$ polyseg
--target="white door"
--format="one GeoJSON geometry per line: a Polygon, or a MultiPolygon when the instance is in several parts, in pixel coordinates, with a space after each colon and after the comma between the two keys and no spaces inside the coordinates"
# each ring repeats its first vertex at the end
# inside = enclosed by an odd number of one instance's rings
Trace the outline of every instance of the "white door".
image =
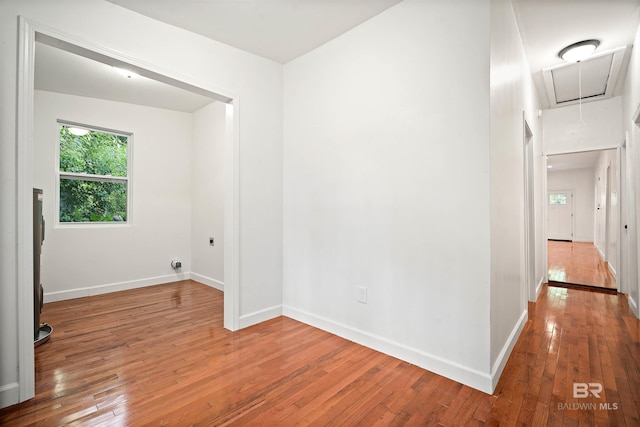
{"type": "Polygon", "coordinates": [[[564,240],[573,241],[573,209],[572,204],[573,196],[572,192],[568,190],[564,191],[558,191],[550,190],[547,197],[548,219],[548,239],[555,240],[564,240]]]}

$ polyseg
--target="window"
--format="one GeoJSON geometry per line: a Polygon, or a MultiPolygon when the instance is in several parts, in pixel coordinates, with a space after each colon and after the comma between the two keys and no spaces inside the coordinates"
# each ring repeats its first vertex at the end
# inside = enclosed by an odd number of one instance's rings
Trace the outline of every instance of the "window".
{"type": "Polygon", "coordinates": [[[549,194],[549,204],[552,205],[566,205],[567,203],[567,195],[564,193],[560,193],[556,194],[549,194]]]}
{"type": "Polygon", "coordinates": [[[101,223],[126,222],[129,215],[128,209],[130,188],[129,171],[129,157],[132,134],[104,130],[81,125],[59,122],[58,178],[59,184],[59,223],[101,223]]]}

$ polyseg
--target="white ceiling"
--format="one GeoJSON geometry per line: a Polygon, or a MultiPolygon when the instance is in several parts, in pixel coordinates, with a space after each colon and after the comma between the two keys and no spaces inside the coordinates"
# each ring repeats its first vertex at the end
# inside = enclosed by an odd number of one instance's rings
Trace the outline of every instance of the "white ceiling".
{"type": "MultiPolygon", "coordinates": [[[[167,23],[178,26],[250,52],[285,63],[323,44],[396,4],[402,0],[115,0],[106,0],[113,3],[167,23]]],[[[564,63],[556,54],[565,46],[584,39],[599,39],[601,43],[597,53],[622,46],[630,46],[640,23],[640,0],[512,0],[530,69],[544,109],[558,104],[549,104],[549,98],[567,99],[574,97],[577,89],[575,69],[554,70],[553,86],[556,93],[547,93],[542,70],[556,67],[564,63]]],[[[98,70],[98,63],[80,57],[72,58],[56,48],[39,46],[36,56],[36,86],[47,90],[136,103],[184,111],[193,111],[207,99],[192,98],[175,88],[164,87],[158,83],[156,88],[146,79],[123,82],[108,72],[109,67],[98,70]],[[68,61],[73,61],[74,67],[68,67],[68,61]],[[156,89],[165,95],[157,94],[156,89]]],[[[607,96],[620,95],[631,48],[627,47],[617,83],[602,81],[611,74],[601,67],[590,67],[585,61],[582,71],[583,93],[592,93],[608,83],[607,96]]]]}
{"type": "MultiPolygon", "coordinates": [[[[547,108],[551,106],[543,77],[543,70],[564,63],[557,55],[562,48],[576,42],[588,39],[598,39],[601,43],[596,52],[601,52],[623,46],[631,46],[640,22],[640,0],[512,0],[522,38],[525,52],[530,68],[543,108],[547,108]]],[[[627,49],[619,77],[611,96],[621,95],[630,49],[627,49]]],[[[583,81],[592,78],[588,71],[583,70],[583,81]]],[[[565,83],[575,85],[575,81],[565,83]]],[[[594,68],[595,73],[602,70],[594,68]]],[[[568,87],[567,91],[576,91],[568,87]]]]}
{"type": "Polygon", "coordinates": [[[316,48],[355,27],[401,1],[397,0],[188,0],[106,0],[110,2],[163,22],[194,32],[229,45],[283,63],[288,62],[316,48]]]}
{"type": "Polygon", "coordinates": [[[587,168],[595,168],[599,157],[602,152],[601,150],[599,151],[593,151],[576,153],[555,155],[548,156],[547,165],[552,167],[547,169],[551,172],[561,170],[587,168]]]}
{"type": "Polygon", "coordinates": [[[35,60],[35,89],[88,97],[129,103],[186,112],[193,112],[214,101],[210,98],[141,76],[129,79],[115,71],[112,66],[41,43],[36,41],[35,60]]]}
{"type": "MultiPolygon", "coordinates": [[[[150,17],[194,32],[238,48],[282,63],[287,62],[312,50],[398,3],[403,0],[180,0],[107,0],[150,17]]],[[[129,80],[116,73],[110,65],[53,47],[46,43],[36,43],[35,89],[130,103],[187,112],[192,112],[213,101],[211,98],[140,76],[129,80]]]]}

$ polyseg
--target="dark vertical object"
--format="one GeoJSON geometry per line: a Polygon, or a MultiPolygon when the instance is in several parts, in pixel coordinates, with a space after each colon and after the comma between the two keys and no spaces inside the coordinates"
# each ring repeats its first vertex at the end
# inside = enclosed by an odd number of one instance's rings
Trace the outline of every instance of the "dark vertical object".
{"type": "Polygon", "coordinates": [[[40,323],[40,314],[43,302],[43,289],[41,283],[40,271],[41,253],[41,249],[44,238],[44,219],[42,214],[43,198],[43,190],[33,188],[33,246],[34,276],[33,280],[34,292],[34,341],[39,339],[40,323]]]}

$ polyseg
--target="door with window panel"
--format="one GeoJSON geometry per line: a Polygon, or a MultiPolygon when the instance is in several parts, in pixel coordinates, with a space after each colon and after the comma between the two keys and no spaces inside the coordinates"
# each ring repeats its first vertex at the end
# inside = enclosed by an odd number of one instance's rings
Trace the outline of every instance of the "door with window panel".
{"type": "Polygon", "coordinates": [[[553,190],[548,192],[547,204],[548,230],[548,239],[553,240],[562,240],[573,241],[573,196],[572,191],[568,190],[562,191],[557,191],[553,190]]]}

